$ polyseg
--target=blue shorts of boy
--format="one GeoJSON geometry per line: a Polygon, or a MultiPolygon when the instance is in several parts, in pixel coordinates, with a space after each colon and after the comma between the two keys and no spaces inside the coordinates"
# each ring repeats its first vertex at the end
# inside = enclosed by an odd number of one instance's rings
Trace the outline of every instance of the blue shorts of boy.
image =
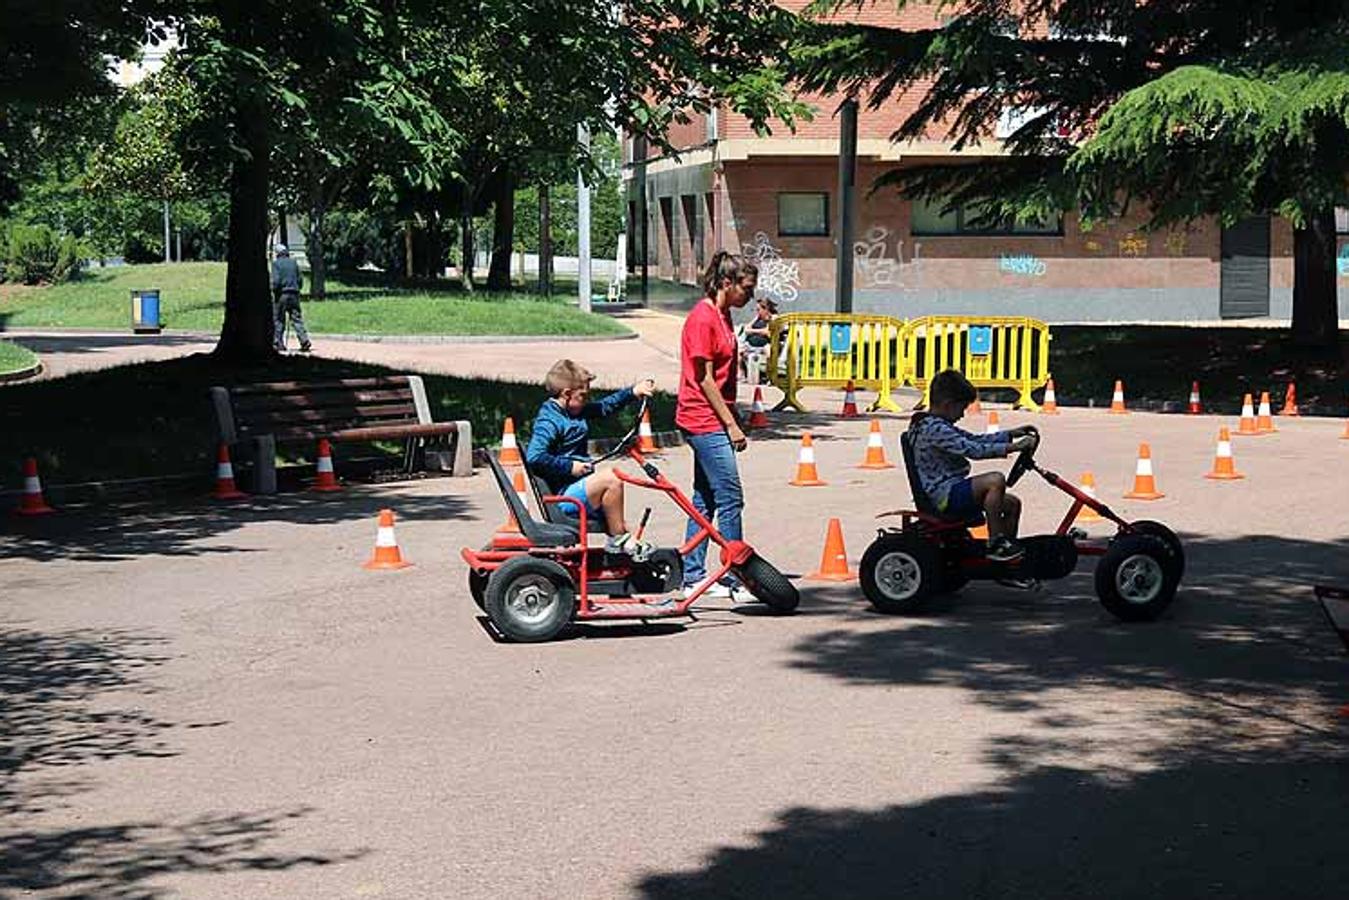
{"type": "MultiPolygon", "coordinates": [[[[562,495],[576,499],[586,507],[587,515],[587,528],[602,527],[604,522],[602,509],[591,504],[588,499],[586,489],[587,478],[583,478],[572,483],[564,490],[562,495]]],[[[558,504],[565,514],[574,519],[580,519],[575,506],[571,504],[558,504]]]]}
{"type": "Polygon", "coordinates": [[[966,478],[952,485],[948,492],[945,505],[940,510],[945,516],[964,519],[974,517],[984,511],[976,502],[972,490],[972,479],[966,478]]]}

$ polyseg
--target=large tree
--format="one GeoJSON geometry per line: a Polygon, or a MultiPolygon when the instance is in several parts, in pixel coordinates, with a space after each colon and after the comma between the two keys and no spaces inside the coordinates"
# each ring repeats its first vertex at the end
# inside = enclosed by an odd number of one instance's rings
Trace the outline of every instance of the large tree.
{"type": "MultiPolygon", "coordinates": [[[[909,197],[935,198],[973,209],[987,222],[1038,218],[1080,208],[1086,222],[1116,216],[1131,202],[1146,202],[1153,228],[1213,215],[1229,222],[1254,214],[1285,214],[1295,226],[1294,336],[1303,344],[1325,346],[1336,342],[1334,207],[1349,204],[1349,4],[1341,0],[1183,0],[964,0],[938,3],[951,14],[943,27],[909,30],[821,19],[802,27],[793,54],[798,83],[810,90],[847,93],[878,108],[907,93],[920,100],[892,137],[899,142],[941,131],[958,149],[988,141],[1009,109],[1023,121],[1006,140],[1007,156],[897,170],[881,179],[909,197]]],[[[871,4],[870,0],[821,0],[810,11],[828,13],[871,4]]],[[[905,0],[889,0],[889,6],[915,5],[905,0]]]]}

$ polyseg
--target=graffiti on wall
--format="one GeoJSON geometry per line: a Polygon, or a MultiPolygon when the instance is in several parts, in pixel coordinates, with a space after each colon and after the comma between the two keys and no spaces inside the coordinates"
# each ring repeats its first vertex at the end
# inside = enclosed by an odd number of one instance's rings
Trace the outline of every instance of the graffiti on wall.
{"type": "Polygon", "coordinates": [[[1182,231],[1177,231],[1168,235],[1165,242],[1165,246],[1168,254],[1174,257],[1181,257],[1186,255],[1187,249],[1187,235],[1182,231]]]}
{"type": "Polygon", "coordinates": [[[1125,257],[1140,257],[1146,255],[1148,251],[1148,242],[1146,237],[1134,232],[1129,232],[1119,239],[1118,246],[1119,255],[1125,257]]]}
{"type": "Polygon", "coordinates": [[[1094,239],[1087,239],[1084,243],[1084,251],[1091,253],[1098,253],[1102,252],[1103,248],[1100,242],[1094,239]]]}
{"type": "Polygon", "coordinates": [[[869,288],[898,288],[907,292],[917,291],[921,257],[921,244],[915,242],[911,259],[907,264],[904,260],[903,240],[896,240],[894,254],[890,255],[890,230],[884,226],[877,225],[868,229],[862,240],[854,242],[853,251],[855,269],[860,275],[861,286],[869,288]]]}
{"type": "Polygon", "coordinates": [[[1047,272],[1047,263],[1042,259],[1030,254],[1012,254],[1004,253],[999,256],[998,270],[1003,273],[1031,277],[1041,277],[1047,272]]]}
{"type": "Polygon", "coordinates": [[[783,259],[779,250],[772,245],[766,233],[760,231],[755,234],[753,243],[747,246],[744,251],[745,255],[754,260],[758,266],[757,293],[768,297],[778,303],[792,303],[798,298],[800,285],[799,264],[793,261],[783,259]]]}

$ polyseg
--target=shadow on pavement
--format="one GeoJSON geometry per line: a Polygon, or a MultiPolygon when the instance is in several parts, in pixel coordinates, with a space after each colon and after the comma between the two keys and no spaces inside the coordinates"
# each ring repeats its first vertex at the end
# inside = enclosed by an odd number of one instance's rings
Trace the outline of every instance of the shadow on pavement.
{"type": "MultiPolygon", "coordinates": [[[[1349,727],[1332,710],[1349,699],[1349,665],[1321,616],[1308,584],[1345,575],[1349,567],[1349,540],[1321,543],[1268,535],[1223,539],[1188,536],[1189,572],[1176,603],[1158,623],[1120,625],[1096,603],[1088,569],[1042,596],[974,584],[924,616],[884,618],[832,589],[811,590],[803,604],[836,621],[795,643],[785,665],[866,688],[958,688],[1005,721],[984,743],[983,759],[997,773],[990,784],[953,794],[872,809],[789,808],[747,845],[720,846],[695,870],[648,874],[637,887],[647,898],[742,897],[1065,898],[1338,896],[1349,876],[1344,827],[1349,808],[1349,727]]],[[[941,766],[942,747],[876,747],[897,765],[941,766]]]]}

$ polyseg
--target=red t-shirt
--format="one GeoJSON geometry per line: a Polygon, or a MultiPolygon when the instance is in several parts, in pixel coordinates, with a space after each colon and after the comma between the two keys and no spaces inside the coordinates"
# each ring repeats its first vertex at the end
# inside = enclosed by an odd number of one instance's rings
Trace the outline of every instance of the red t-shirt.
{"type": "Polygon", "coordinates": [[[699,383],[695,360],[706,359],[712,362],[714,377],[728,406],[734,409],[737,390],[737,364],[738,348],[729,311],[719,312],[711,301],[704,299],[698,303],[686,318],[681,334],[681,373],[675,420],[678,427],[692,434],[707,434],[722,430],[724,426],[705,396],[699,383]]]}

